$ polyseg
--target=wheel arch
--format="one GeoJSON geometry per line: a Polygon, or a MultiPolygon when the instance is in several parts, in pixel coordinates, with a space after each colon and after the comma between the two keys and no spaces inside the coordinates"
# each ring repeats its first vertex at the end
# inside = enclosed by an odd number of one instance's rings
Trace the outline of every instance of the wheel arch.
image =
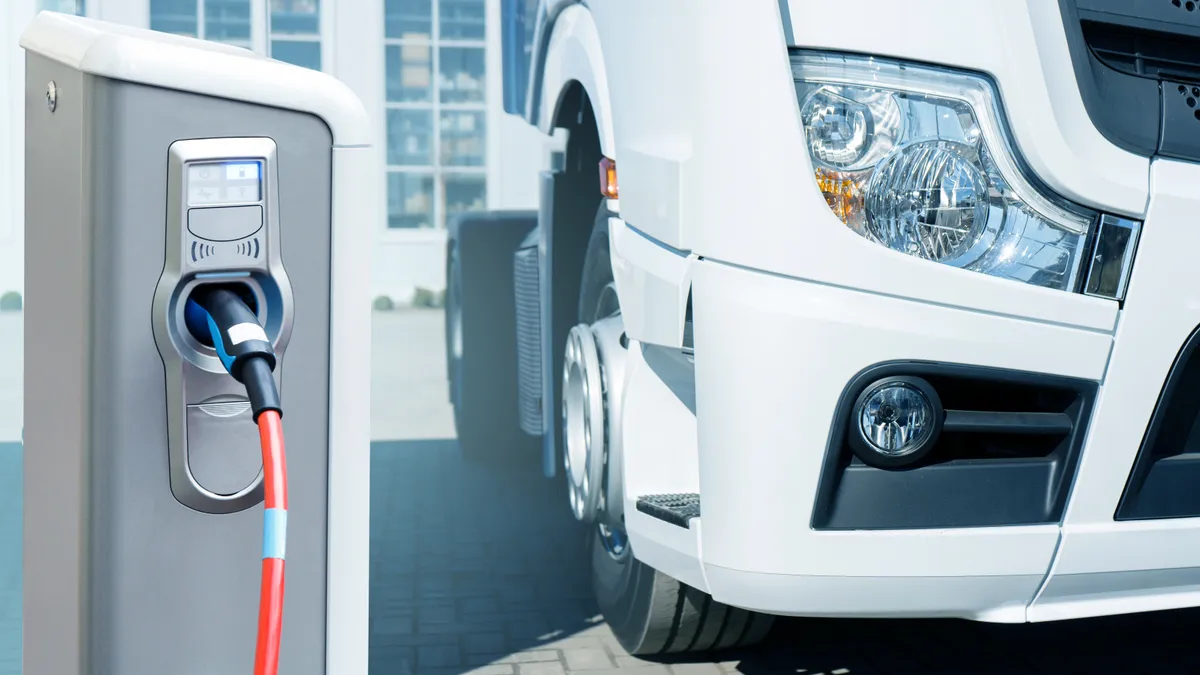
{"type": "Polygon", "coordinates": [[[605,63],[599,32],[591,13],[584,4],[577,3],[566,6],[549,24],[551,34],[541,58],[532,114],[538,128],[549,136],[556,128],[565,126],[564,111],[569,112],[573,92],[580,87],[586,95],[594,114],[596,131],[601,151],[605,156],[616,159],[616,147],[613,127],[612,110],[605,63]]]}

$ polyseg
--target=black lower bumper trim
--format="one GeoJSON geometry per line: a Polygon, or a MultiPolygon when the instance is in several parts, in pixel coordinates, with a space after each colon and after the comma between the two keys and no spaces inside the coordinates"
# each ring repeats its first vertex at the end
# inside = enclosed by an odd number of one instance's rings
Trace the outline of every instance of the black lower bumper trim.
{"type": "Polygon", "coordinates": [[[1200,424],[1196,424],[1200,417],[1200,329],[1196,329],[1184,344],[1166,380],[1114,517],[1117,521],[1167,518],[1200,517],[1200,424]]]}
{"type": "Polygon", "coordinates": [[[835,412],[811,521],[814,530],[862,530],[985,527],[1053,523],[1061,519],[1078,461],[1097,386],[1095,382],[1030,373],[962,365],[921,362],[892,362],[869,367],[852,379],[843,392],[835,412]],[[927,456],[913,466],[892,469],[869,466],[856,457],[847,440],[851,431],[854,404],[859,394],[878,380],[893,376],[921,377],[933,387],[946,411],[941,434],[927,456]]]}

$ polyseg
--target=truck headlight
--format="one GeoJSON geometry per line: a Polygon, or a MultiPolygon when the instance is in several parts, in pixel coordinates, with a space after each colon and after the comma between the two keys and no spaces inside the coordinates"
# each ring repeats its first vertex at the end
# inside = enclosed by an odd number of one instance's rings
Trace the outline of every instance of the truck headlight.
{"type": "Polygon", "coordinates": [[[849,55],[794,53],[792,63],[806,139],[817,183],[831,209],[851,230],[872,241],[916,257],[969,270],[1059,290],[1077,291],[1088,233],[1099,214],[1049,193],[1024,169],[1010,139],[992,82],[982,77],[936,68],[849,55]]]}

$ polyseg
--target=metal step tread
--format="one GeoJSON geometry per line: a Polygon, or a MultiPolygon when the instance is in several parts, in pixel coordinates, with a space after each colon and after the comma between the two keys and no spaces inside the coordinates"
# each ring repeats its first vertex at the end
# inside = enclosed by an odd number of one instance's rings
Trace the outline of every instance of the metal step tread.
{"type": "Polygon", "coordinates": [[[636,504],[637,510],[653,517],[683,528],[690,528],[690,519],[701,517],[701,503],[699,494],[693,493],[671,493],[663,494],[644,495],[638,498],[636,504]]]}

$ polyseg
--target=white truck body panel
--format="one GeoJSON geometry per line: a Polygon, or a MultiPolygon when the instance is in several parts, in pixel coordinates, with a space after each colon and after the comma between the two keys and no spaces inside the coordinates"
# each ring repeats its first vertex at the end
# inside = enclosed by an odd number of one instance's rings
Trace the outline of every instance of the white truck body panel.
{"type": "Polygon", "coordinates": [[[1199,165],[1137,155],[1110,142],[1090,119],[1077,84],[1058,3],[1047,0],[984,3],[930,0],[920,3],[921,31],[899,30],[915,19],[914,3],[847,0],[833,5],[819,0],[661,2],[611,1],[567,4],[551,25],[536,107],[538,127],[549,133],[560,94],[571,81],[582,83],[595,110],[603,153],[619,163],[620,215],[609,220],[613,270],[630,344],[622,426],[626,526],[639,559],[729,605],[772,613],[817,616],[951,616],[1005,622],[1049,620],[1200,605],[1200,518],[1118,521],[1113,518],[1153,411],[1179,348],[1200,323],[1200,292],[1180,281],[1200,247],[1199,165]],[[1037,178],[1064,198],[1109,213],[1147,221],[1124,306],[1111,300],[1032,286],[917,259],[858,237],[831,212],[813,179],[786,42],[797,46],[869,54],[985,73],[995,81],[1016,148],[1037,178]],[[835,409],[848,382],[870,365],[893,360],[949,363],[1076,378],[1100,384],[1062,523],[992,527],[833,531],[813,529],[811,521],[835,409]],[[688,298],[694,303],[694,401],[686,406],[643,350],[681,347],[688,298]],[[639,494],[699,493],[705,510],[688,528],[674,527],[637,510],[639,494]]]}

